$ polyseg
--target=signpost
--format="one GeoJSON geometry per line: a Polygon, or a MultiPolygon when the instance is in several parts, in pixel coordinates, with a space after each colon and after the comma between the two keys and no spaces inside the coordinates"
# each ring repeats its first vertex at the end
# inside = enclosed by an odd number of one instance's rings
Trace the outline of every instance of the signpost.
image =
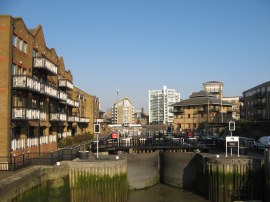
{"type": "Polygon", "coordinates": [[[232,148],[237,147],[238,151],[238,158],[239,156],[239,137],[237,136],[232,136],[232,132],[235,131],[235,123],[234,121],[230,121],[229,124],[229,131],[231,132],[231,136],[226,137],[226,158],[227,156],[227,148],[230,147],[231,149],[231,157],[232,155],[232,148]]]}
{"type": "Polygon", "coordinates": [[[96,156],[98,160],[99,155],[98,157],[99,143],[99,138],[100,128],[100,124],[94,124],[94,132],[97,136],[97,156],[96,156]]]}

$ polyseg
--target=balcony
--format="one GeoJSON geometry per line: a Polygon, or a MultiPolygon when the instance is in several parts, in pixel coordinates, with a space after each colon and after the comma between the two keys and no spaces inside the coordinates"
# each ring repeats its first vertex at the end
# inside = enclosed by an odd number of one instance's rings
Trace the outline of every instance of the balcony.
{"type": "Polygon", "coordinates": [[[257,108],[265,108],[266,107],[266,103],[262,102],[258,102],[253,105],[257,108]]]}
{"type": "Polygon", "coordinates": [[[35,109],[21,108],[12,108],[12,119],[17,120],[39,120],[40,118],[40,110],[35,109]]]}
{"type": "Polygon", "coordinates": [[[77,108],[79,107],[79,102],[75,101],[74,102],[74,107],[78,107],[77,108]]]}
{"type": "Polygon", "coordinates": [[[73,90],[73,85],[69,80],[65,79],[59,79],[59,87],[68,88],[68,89],[73,90]]]}
{"type": "Polygon", "coordinates": [[[90,119],[85,117],[80,117],[79,120],[80,123],[89,123],[90,121],[90,119]]]}
{"type": "Polygon", "coordinates": [[[213,112],[215,112],[220,111],[220,107],[210,107],[209,110],[213,112]]]}
{"type": "Polygon", "coordinates": [[[40,121],[46,121],[47,119],[47,113],[45,112],[40,112],[40,121]]]}
{"type": "Polygon", "coordinates": [[[69,116],[68,118],[68,122],[79,122],[80,118],[79,120],[79,117],[73,116],[69,116]]]}
{"type": "Polygon", "coordinates": [[[67,100],[67,94],[66,93],[62,91],[57,91],[59,92],[58,95],[59,97],[58,98],[62,101],[66,102],[67,100]]]}
{"type": "Polygon", "coordinates": [[[41,86],[40,82],[28,76],[24,75],[15,75],[17,76],[13,76],[13,88],[21,89],[25,89],[35,91],[40,92],[41,88],[41,86]]]}
{"type": "Polygon", "coordinates": [[[59,100],[58,90],[55,88],[51,86],[45,84],[41,84],[41,86],[40,90],[41,94],[43,94],[54,98],[58,98],[59,100]]]}
{"type": "Polygon", "coordinates": [[[256,94],[255,92],[255,97],[259,99],[263,98],[264,96],[265,98],[266,93],[264,92],[257,92],[256,94]]]}
{"type": "Polygon", "coordinates": [[[66,99],[66,104],[73,107],[79,107],[79,102],[73,100],[69,98],[66,99]]]}
{"type": "Polygon", "coordinates": [[[182,108],[174,108],[173,113],[184,113],[184,109],[182,108]]]}
{"type": "Polygon", "coordinates": [[[14,139],[11,142],[11,149],[14,151],[24,149],[31,147],[38,147],[39,145],[43,145],[53,143],[57,142],[56,141],[56,135],[51,135],[47,136],[42,136],[38,138],[38,137],[35,138],[19,139],[18,140],[14,139]]]}
{"type": "Polygon", "coordinates": [[[67,118],[66,114],[62,113],[50,113],[50,121],[63,121],[63,122],[67,120],[67,118]]]}
{"type": "Polygon", "coordinates": [[[66,104],[70,106],[74,106],[74,101],[72,99],[68,98],[67,97],[66,104]]]}
{"type": "Polygon", "coordinates": [[[33,68],[45,70],[49,73],[53,75],[57,75],[58,69],[57,71],[57,66],[55,65],[51,62],[45,58],[34,58],[33,64],[33,68]]]}

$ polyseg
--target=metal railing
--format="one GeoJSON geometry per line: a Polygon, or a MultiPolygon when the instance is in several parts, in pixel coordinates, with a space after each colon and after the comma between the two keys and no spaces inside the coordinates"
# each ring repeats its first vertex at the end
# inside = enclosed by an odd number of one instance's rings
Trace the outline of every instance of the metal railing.
{"type": "Polygon", "coordinates": [[[19,140],[13,139],[11,142],[11,148],[14,152],[15,151],[27,148],[27,147],[31,147],[38,146],[40,142],[40,144],[47,144],[52,143],[57,141],[56,135],[47,135],[49,136],[44,136],[32,138],[17,139],[19,140]]]}
{"type": "Polygon", "coordinates": [[[3,171],[15,171],[24,167],[32,165],[52,165],[56,164],[56,162],[67,160],[73,160],[79,156],[80,147],[84,147],[84,145],[77,145],[79,146],[75,146],[67,148],[58,149],[57,151],[44,153],[30,152],[24,153],[20,155],[12,155],[12,154],[8,157],[4,156],[0,156],[0,170],[3,171]]]}
{"type": "Polygon", "coordinates": [[[55,75],[57,75],[58,69],[57,71],[57,66],[55,65],[51,62],[45,58],[34,58],[33,65],[34,68],[43,68],[47,70],[55,75]]]}
{"type": "Polygon", "coordinates": [[[40,118],[40,110],[35,109],[23,108],[15,107],[17,108],[12,108],[12,119],[20,119],[35,120],[39,120],[40,118]]]}
{"type": "Polygon", "coordinates": [[[34,79],[29,76],[23,75],[17,75],[13,76],[13,88],[23,88],[31,90],[40,92],[41,88],[41,86],[40,82],[34,79]]]}
{"type": "Polygon", "coordinates": [[[64,87],[68,88],[72,90],[73,88],[73,84],[69,81],[65,79],[59,79],[59,87],[64,87]]]}

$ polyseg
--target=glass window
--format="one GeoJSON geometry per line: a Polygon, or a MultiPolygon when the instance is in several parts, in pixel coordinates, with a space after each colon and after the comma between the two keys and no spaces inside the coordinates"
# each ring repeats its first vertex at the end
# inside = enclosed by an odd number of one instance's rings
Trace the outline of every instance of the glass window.
{"type": "Polygon", "coordinates": [[[23,52],[26,53],[27,51],[27,43],[23,42],[23,52]]]}
{"type": "Polygon", "coordinates": [[[13,35],[13,46],[16,47],[17,47],[17,39],[18,39],[16,35],[13,35]]]}
{"type": "Polygon", "coordinates": [[[19,37],[18,39],[18,44],[17,48],[22,51],[23,42],[19,37]]]}
{"type": "Polygon", "coordinates": [[[14,107],[24,107],[25,105],[25,98],[23,97],[15,96],[13,100],[14,104],[13,102],[14,107]]]}
{"type": "Polygon", "coordinates": [[[44,102],[42,101],[40,101],[40,109],[44,109],[44,102]]]}
{"type": "Polygon", "coordinates": [[[32,56],[35,58],[38,56],[37,51],[33,49],[32,56]]]}
{"type": "Polygon", "coordinates": [[[17,75],[18,73],[17,74],[18,70],[18,66],[14,64],[12,64],[12,75],[17,75]]]}

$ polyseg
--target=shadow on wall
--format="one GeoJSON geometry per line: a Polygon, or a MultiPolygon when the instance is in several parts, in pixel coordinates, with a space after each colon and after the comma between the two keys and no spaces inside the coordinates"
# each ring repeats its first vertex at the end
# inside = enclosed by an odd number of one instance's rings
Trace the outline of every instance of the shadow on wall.
{"type": "Polygon", "coordinates": [[[188,190],[191,191],[197,190],[198,174],[198,158],[199,158],[198,154],[197,154],[193,156],[187,164],[184,169],[183,176],[183,188],[188,190]]]}

